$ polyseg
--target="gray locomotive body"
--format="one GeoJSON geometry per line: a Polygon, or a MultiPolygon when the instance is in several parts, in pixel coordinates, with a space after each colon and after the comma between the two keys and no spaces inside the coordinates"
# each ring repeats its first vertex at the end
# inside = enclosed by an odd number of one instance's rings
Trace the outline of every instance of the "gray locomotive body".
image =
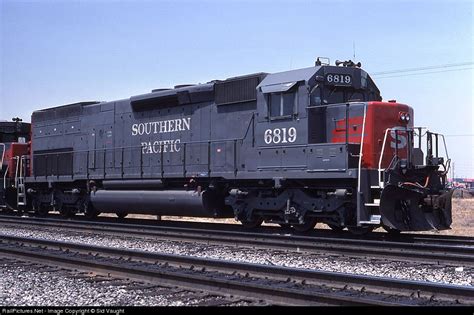
{"type": "MultiPolygon", "coordinates": [[[[374,190],[374,185],[380,185],[380,168],[376,163],[382,155],[394,156],[402,137],[409,138],[408,128],[413,124],[407,120],[402,127],[398,117],[400,110],[413,115],[412,109],[406,105],[382,103],[379,91],[367,73],[358,67],[321,66],[270,74],[261,73],[202,84],[163,89],[113,102],[84,102],[33,112],[32,119],[31,169],[26,181],[29,202],[38,214],[56,209],[66,215],[79,212],[94,216],[101,212],[112,212],[122,216],[128,213],[215,217],[234,217],[250,227],[265,221],[289,225],[301,230],[310,229],[317,222],[323,222],[335,228],[350,227],[354,229],[369,228],[383,223],[375,199],[379,198],[383,187],[374,190]],[[405,128],[404,136],[395,132],[395,147],[384,153],[384,131],[393,127],[405,128]],[[377,121],[381,120],[372,108],[393,108],[396,114],[375,132],[377,121]]],[[[438,179],[437,193],[441,195],[442,185],[438,179]]],[[[424,174],[413,180],[423,181],[424,174]]]]}

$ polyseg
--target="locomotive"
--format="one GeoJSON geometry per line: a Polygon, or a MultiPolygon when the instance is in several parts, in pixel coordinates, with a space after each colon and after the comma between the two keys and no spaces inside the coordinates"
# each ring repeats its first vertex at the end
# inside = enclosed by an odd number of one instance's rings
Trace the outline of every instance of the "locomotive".
{"type": "Polygon", "coordinates": [[[18,185],[24,184],[22,181],[26,173],[19,173],[25,171],[25,167],[21,166],[20,160],[22,156],[28,155],[30,151],[30,123],[23,122],[19,117],[13,118],[11,122],[7,121],[0,121],[0,209],[12,209],[18,205],[18,197],[25,199],[25,192],[18,189],[18,185]]]}
{"type": "Polygon", "coordinates": [[[313,229],[316,223],[324,223],[335,230],[347,229],[354,233],[364,233],[381,226],[392,232],[449,229],[451,224],[451,191],[446,180],[450,162],[443,136],[413,125],[414,112],[412,107],[392,100],[384,102],[376,85],[368,73],[352,61],[336,62],[335,66],[318,59],[312,67],[276,73],[258,73],[193,85],[181,85],[168,89],[156,89],[148,93],[110,102],[82,102],[34,111],[31,118],[31,140],[2,145],[2,203],[4,208],[18,209],[44,215],[50,211],[58,211],[66,217],[80,212],[91,218],[101,213],[113,213],[122,218],[131,213],[195,217],[234,218],[250,229],[266,222],[276,223],[302,232],[313,229]],[[443,145],[447,156],[438,155],[443,145]]]}

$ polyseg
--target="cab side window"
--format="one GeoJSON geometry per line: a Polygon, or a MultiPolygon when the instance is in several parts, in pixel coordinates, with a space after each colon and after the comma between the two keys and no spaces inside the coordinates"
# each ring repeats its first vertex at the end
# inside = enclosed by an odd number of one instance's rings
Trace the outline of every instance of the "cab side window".
{"type": "Polygon", "coordinates": [[[314,86],[310,93],[310,106],[318,106],[324,103],[322,99],[322,87],[318,84],[314,86]]]}
{"type": "Polygon", "coordinates": [[[270,111],[269,115],[270,119],[274,119],[292,117],[295,112],[296,104],[297,100],[297,96],[296,92],[279,92],[277,93],[270,93],[268,97],[269,107],[269,111],[270,111]]]}

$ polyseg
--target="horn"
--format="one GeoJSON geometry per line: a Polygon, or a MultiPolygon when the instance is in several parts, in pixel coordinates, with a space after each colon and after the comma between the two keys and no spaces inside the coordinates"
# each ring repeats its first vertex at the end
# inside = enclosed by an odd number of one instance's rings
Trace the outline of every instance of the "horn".
{"type": "Polygon", "coordinates": [[[345,63],[342,61],[336,60],[335,63],[336,66],[340,66],[338,65],[345,63]]]}

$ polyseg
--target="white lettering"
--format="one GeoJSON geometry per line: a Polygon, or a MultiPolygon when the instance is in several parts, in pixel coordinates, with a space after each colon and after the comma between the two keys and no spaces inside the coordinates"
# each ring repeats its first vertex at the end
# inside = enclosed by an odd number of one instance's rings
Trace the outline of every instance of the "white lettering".
{"type": "Polygon", "coordinates": [[[151,127],[152,127],[151,123],[145,123],[145,132],[147,135],[151,134],[151,130],[152,132],[151,127]]]}
{"type": "Polygon", "coordinates": [[[153,153],[152,146],[151,147],[151,142],[148,142],[146,153],[146,154],[153,153]]]}
{"type": "Polygon", "coordinates": [[[138,126],[137,124],[133,124],[132,127],[132,136],[136,136],[138,133],[138,126]]]}
{"type": "Polygon", "coordinates": [[[407,141],[406,132],[404,131],[399,131],[401,130],[395,131],[393,128],[390,132],[390,134],[392,138],[395,141],[390,141],[390,145],[392,149],[398,148],[396,149],[401,149],[407,146],[407,141]],[[397,139],[398,141],[397,143],[395,142],[397,139]]]}
{"type": "Polygon", "coordinates": [[[161,150],[160,141],[155,141],[153,144],[153,153],[161,153],[161,150]]]}
{"type": "Polygon", "coordinates": [[[161,142],[163,146],[162,145],[163,149],[164,154],[165,153],[167,152],[169,140],[165,140],[161,142]]]}
{"type": "Polygon", "coordinates": [[[169,132],[173,132],[177,130],[174,129],[174,122],[175,122],[174,120],[170,120],[169,122],[168,120],[169,126],[169,132]]]}
{"type": "Polygon", "coordinates": [[[168,153],[166,152],[172,153],[179,152],[181,148],[180,147],[181,140],[180,139],[177,139],[173,140],[166,140],[150,142],[143,142],[141,143],[142,149],[142,154],[150,154],[152,153],[157,154],[162,152],[164,153],[168,153]]]}
{"type": "MultiPolygon", "coordinates": [[[[169,133],[190,130],[191,118],[189,117],[176,119],[131,124],[131,136],[140,136],[154,134],[169,133]]],[[[147,141],[141,142],[142,154],[151,154],[165,153],[169,152],[170,153],[180,152],[181,139],[175,139],[173,140],[165,140],[147,141]]]]}
{"type": "Polygon", "coordinates": [[[138,125],[138,133],[139,135],[143,135],[144,133],[145,128],[144,123],[143,125],[142,123],[138,125]]]}
{"type": "Polygon", "coordinates": [[[158,133],[157,130],[157,128],[158,122],[152,122],[152,123],[154,127],[154,134],[158,133]]]}
{"type": "Polygon", "coordinates": [[[180,147],[178,147],[179,142],[180,144],[180,139],[176,139],[173,144],[173,147],[175,152],[179,152],[180,151],[180,147]]]}
{"type": "Polygon", "coordinates": [[[181,119],[177,119],[175,122],[176,126],[176,130],[181,131],[183,131],[181,124],[182,124],[182,120],[181,119]]]}
{"type": "Polygon", "coordinates": [[[162,133],[166,133],[167,132],[166,125],[166,121],[161,121],[159,122],[160,126],[160,131],[158,132],[162,133]]]}
{"type": "Polygon", "coordinates": [[[142,149],[142,154],[146,154],[146,152],[148,144],[147,142],[143,142],[141,143],[142,149]]]}
{"type": "Polygon", "coordinates": [[[182,121],[184,124],[184,129],[182,130],[190,130],[190,122],[191,118],[190,117],[188,118],[183,118],[182,121]]]}
{"type": "Polygon", "coordinates": [[[191,118],[189,117],[187,118],[176,119],[170,120],[156,121],[143,123],[133,124],[131,128],[132,130],[132,136],[147,134],[146,135],[162,133],[169,133],[173,132],[180,131],[190,130],[190,126],[191,118]]]}

